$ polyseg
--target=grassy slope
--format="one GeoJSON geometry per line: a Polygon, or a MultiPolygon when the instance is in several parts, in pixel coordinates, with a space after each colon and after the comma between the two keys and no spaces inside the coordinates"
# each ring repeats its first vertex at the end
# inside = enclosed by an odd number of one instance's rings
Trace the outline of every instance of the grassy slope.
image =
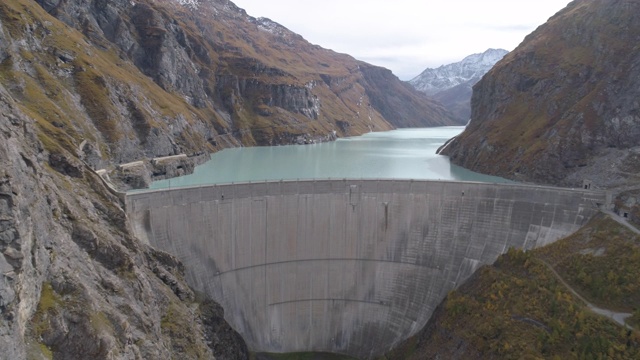
{"type": "Polygon", "coordinates": [[[435,313],[431,321],[421,332],[387,355],[386,359],[473,358],[501,358],[535,359],[539,358],[634,359],[640,358],[640,332],[626,330],[607,319],[593,314],[555,278],[542,261],[550,263],[567,282],[589,301],[605,308],[636,313],[631,320],[637,327],[640,313],[637,308],[640,303],[640,239],[610,219],[602,217],[592,220],[590,224],[574,235],[546,247],[526,253],[512,249],[493,265],[481,268],[475,276],[459,289],[451,292],[435,313]]]}

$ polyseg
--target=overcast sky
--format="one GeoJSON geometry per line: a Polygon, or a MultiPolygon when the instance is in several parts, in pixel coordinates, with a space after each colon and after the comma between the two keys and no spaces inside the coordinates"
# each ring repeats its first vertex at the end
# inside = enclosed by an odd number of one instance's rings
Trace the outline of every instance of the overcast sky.
{"type": "Polygon", "coordinates": [[[532,31],[568,4],[568,0],[394,0],[231,0],[253,17],[267,17],[299,34],[312,43],[340,52],[349,54],[360,60],[391,69],[401,80],[408,80],[416,76],[425,69],[459,61],[468,55],[483,52],[489,48],[501,48],[511,51],[532,31]]]}

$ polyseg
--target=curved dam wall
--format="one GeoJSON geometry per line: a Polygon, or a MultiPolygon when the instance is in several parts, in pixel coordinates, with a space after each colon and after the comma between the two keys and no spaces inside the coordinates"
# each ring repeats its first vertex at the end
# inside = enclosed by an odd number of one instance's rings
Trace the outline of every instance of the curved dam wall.
{"type": "Polygon", "coordinates": [[[209,295],[224,307],[226,319],[244,338],[253,351],[282,352],[316,351],[342,353],[368,359],[384,352],[421,329],[447,293],[465,281],[480,265],[492,263],[510,247],[529,249],[547,244],[574,232],[588,220],[606,200],[604,192],[520,185],[429,181],[347,180],[256,183],[186,188],[128,194],[126,201],[128,215],[139,237],[153,246],[177,256],[185,263],[187,279],[193,287],[209,295]]]}

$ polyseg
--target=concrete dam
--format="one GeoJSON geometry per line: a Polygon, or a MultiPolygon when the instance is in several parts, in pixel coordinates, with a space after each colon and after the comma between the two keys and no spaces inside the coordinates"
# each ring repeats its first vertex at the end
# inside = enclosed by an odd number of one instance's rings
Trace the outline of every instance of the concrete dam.
{"type": "Polygon", "coordinates": [[[605,192],[512,184],[398,180],[318,180],[314,181],[287,181],[206,186],[131,193],[126,196],[127,214],[138,237],[156,248],[174,254],[185,264],[187,280],[196,289],[209,295],[224,307],[226,319],[244,338],[251,350],[269,352],[301,352],[311,351],[341,353],[360,358],[370,358],[383,353],[420,330],[449,291],[460,285],[481,265],[490,264],[511,247],[530,249],[545,245],[576,231],[608,201],[605,192]]]}

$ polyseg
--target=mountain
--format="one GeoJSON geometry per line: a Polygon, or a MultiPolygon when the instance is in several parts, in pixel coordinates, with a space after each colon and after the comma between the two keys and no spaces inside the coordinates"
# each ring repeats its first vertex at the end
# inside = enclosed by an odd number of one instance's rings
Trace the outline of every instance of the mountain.
{"type": "Polygon", "coordinates": [[[537,29],[501,61],[474,87],[471,120],[464,133],[453,140],[442,152],[450,157],[454,163],[476,171],[519,180],[581,187],[583,180],[591,180],[595,186],[610,188],[638,183],[640,168],[638,160],[640,152],[640,54],[639,50],[640,26],[634,16],[640,9],[640,3],[636,1],[575,0],[537,29]]]}
{"type": "MultiPolygon", "coordinates": [[[[134,237],[123,209],[124,204],[78,156],[63,150],[71,138],[63,129],[71,127],[63,113],[55,118],[55,109],[32,87],[37,78],[46,83],[52,79],[26,48],[27,43],[8,36],[7,9],[16,3],[0,3],[2,62],[0,96],[0,358],[16,360],[31,359],[151,359],[192,358],[248,359],[247,347],[241,337],[225,322],[223,309],[217,304],[199,297],[184,281],[184,266],[173,256],[150,247],[134,237]],[[6,58],[28,62],[36,71],[24,74],[19,83],[7,80],[6,58]],[[44,118],[27,104],[38,100],[54,117],[44,118]],[[17,95],[10,92],[7,87],[21,87],[24,92],[17,95]]],[[[22,2],[24,12],[11,15],[23,19],[19,14],[30,14],[53,23],[42,9],[30,3],[22,2]]],[[[64,96],[62,86],[50,83],[51,89],[46,95],[52,99],[64,96]]],[[[45,24],[33,21],[28,28],[33,30],[45,24]]]]}
{"type": "Polygon", "coordinates": [[[455,115],[457,119],[466,122],[469,120],[470,112],[470,102],[472,91],[472,87],[499,61],[509,52],[502,49],[489,49],[483,53],[475,54],[465,57],[462,61],[455,63],[441,66],[435,69],[427,69],[409,82],[416,89],[430,96],[441,103],[455,115]]]}
{"type": "Polygon", "coordinates": [[[442,125],[454,123],[450,115],[439,105],[405,85],[389,71],[316,46],[268,19],[254,19],[229,1],[165,0],[9,0],[0,2],[0,346],[3,359],[175,359],[192,358],[248,359],[246,344],[223,319],[223,309],[191,290],[184,280],[184,266],[173,256],[156,250],[134,237],[124,211],[122,198],[103,182],[94,169],[116,172],[117,165],[137,160],[149,164],[151,158],[180,155],[174,168],[158,170],[158,175],[183,172],[212,152],[232,146],[280,144],[324,139],[335,130],[340,137],[408,125],[442,125]]]}
{"type": "Polygon", "coordinates": [[[460,85],[479,80],[485,74],[500,60],[509,52],[502,49],[489,49],[482,53],[469,55],[459,62],[441,66],[435,69],[428,68],[408,82],[416,89],[428,95],[433,95],[456,87],[460,85]]]}
{"type": "MultiPolygon", "coordinates": [[[[251,17],[228,0],[152,0],[76,1],[37,0],[47,12],[62,22],[53,25],[73,29],[83,42],[76,46],[51,39],[51,46],[60,49],[57,59],[39,59],[42,63],[62,62],[66,69],[65,78],[77,89],[64,88],[73,94],[79,89],[81,108],[72,112],[84,115],[78,122],[87,120],[98,123],[96,136],[108,144],[109,157],[126,162],[148,157],[217,150],[225,147],[243,145],[272,145],[294,143],[299,136],[318,139],[336,131],[340,137],[408,125],[423,126],[450,124],[454,121],[441,105],[407,89],[400,102],[395,93],[376,90],[400,86],[401,82],[395,76],[379,77],[366,76],[361,69],[384,72],[384,70],[309,43],[301,37],[269,19],[251,17]],[[374,102],[369,96],[372,92],[379,95],[374,102]],[[110,119],[102,125],[96,118],[110,119]],[[418,109],[412,113],[405,112],[404,108],[418,109]],[[90,47],[95,47],[95,55],[89,55],[90,47]],[[387,118],[380,113],[388,109],[387,118]],[[133,137],[119,135],[131,132],[133,137]]],[[[57,75],[53,80],[66,80],[57,75]]]]}

